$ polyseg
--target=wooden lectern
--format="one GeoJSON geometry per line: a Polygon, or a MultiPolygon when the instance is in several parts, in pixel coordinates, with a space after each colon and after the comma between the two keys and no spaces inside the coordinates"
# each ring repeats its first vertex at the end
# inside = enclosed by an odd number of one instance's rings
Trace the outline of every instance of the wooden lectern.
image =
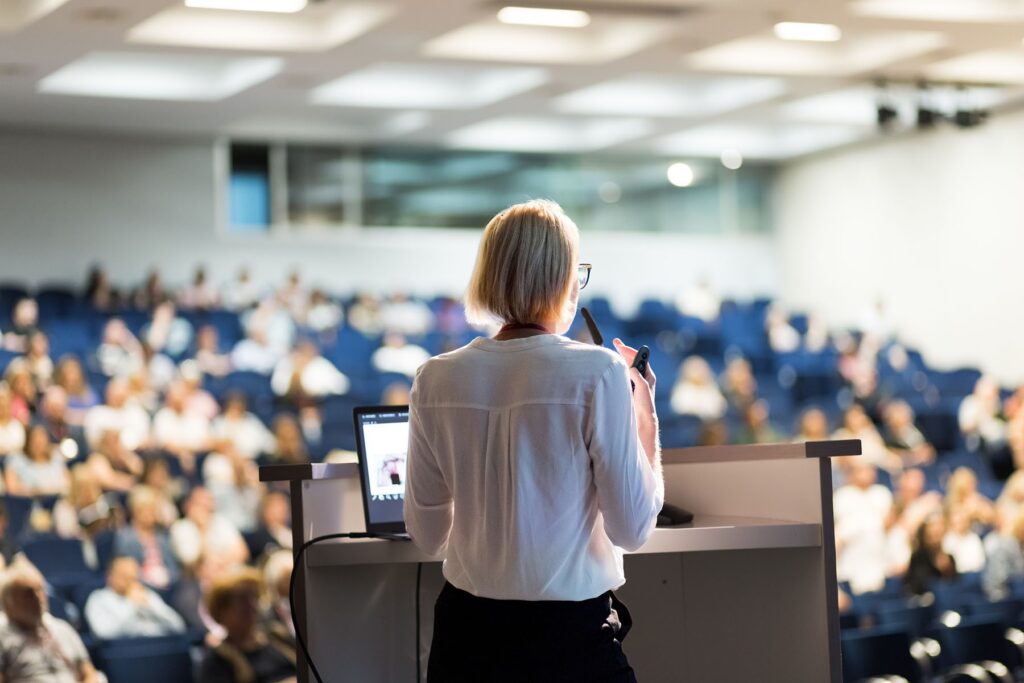
{"type": "MultiPolygon", "coordinates": [[[[642,548],[625,556],[626,584],[616,592],[633,614],[634,626],[623,647],[642,683],[815,683],[842,682],[832,503],[831,457],[860,454],[860,441],[844,440],[786,444],[665,449],[663,456],[667,501],[695,512],[694,522],[681,528],[657,528],[642,548]]],[[[414,682],[418,656],[424,678],[432,631],[433,603],[444,581],[439,557],[425,556],[410,543],[370,539],[326,541],[309,548],[296,578],[297,619],[325,682],[414,682]],[[423,563],[420,601],[420,643],[416,642],[417,563],[423,563]]],[[[268,465],[260,469],[261,481],[290,481],[295,549],[310,538],[331,533],[365,530],[356,464],[268,465]]],[[[300,666],[299,681],[312,680],[304,666],[300,666]]]]}

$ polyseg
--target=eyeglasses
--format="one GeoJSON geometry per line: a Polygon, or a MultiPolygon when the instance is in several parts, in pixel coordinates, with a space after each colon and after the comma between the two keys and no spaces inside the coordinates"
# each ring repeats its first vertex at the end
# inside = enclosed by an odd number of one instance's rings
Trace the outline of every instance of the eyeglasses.
{"type": "Polygon", "coordinates": [[[588,263],[581,263],[578,267],[578,276],[579,290],[585,288],[589,281],[592,265],[588,263]]]}

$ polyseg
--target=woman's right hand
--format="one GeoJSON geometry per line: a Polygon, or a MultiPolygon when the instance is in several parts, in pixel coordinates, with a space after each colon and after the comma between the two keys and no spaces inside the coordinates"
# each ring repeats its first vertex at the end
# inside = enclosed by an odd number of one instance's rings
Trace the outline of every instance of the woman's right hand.
{"type": "Polygon", "coordinates": [[[612,341],[617,351],[630,366],[629,373],[634,386],[632,397],[637,421],[638,434],[648,459],[654,467],[658,468],[659,451],[658,424],[654,396],[656,377],[652,367],[648,362],[646,374],[641,376],[638,370],[632,367],[632,363],[638,351],[626,345],[617,337],[612,341]]]}

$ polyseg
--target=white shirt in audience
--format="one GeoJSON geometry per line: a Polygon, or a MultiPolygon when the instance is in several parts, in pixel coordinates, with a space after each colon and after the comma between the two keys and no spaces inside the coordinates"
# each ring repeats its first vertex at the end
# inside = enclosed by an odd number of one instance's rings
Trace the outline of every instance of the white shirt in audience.
{"type": "MultiPolygon", "coordinates": [[[[321,355],[310,360],[302,371],[299,379],[303,391],[310,396],[338,395],[347,393],[350,384],[348,378],[335,367],[332,363],[321,355]]],[[[290,385],[293,372],[293,361],[291,357],[284,357],[275,367],[271,380],[271,386],[274,393],[279,396],[287,394],[290,385]]]]}
{"type": "Polygon", "coordinates": [[[418,336],[430,331],[433,325],[433,314],[427,305],[421,302],[409,300],[394,302],[386,302],[382,304],[380,316],[384,329],[410,336],[418,336]]]}
{"type": "Polygon", "coordinates": [[[122,443],[128,448],[134,449],[147,442],[150,435],[150,417],[143,408],[130,402],[120,408],[114,408],[107,405],[99,405],[92,408],[87,412],[84,422],[84,429],[87,441],[92,448],[96,448],[104,432],[110,430],[120,431],[122,443]]]}
{"type": "Polygon", "coordinates": [[[191,519],[183,518],[176,521],[170,526],[170,539],[173,552],[180,562],[185,565],[194,565],[203,553],[215,553],[234,548],[240,542],[244,542],[239,532],[229,520],[218,514],[214,514],[210,519],[204,534],[191,519]]]}
{"type": "Polygon", "coordinates": [[[252,339],[243,339],[236,344],[230,355],[231,364],[235,370],[240,371],[256,372],[262,374],[270,374],[282,355],[279,351],[252,339]]]}
{"type": "Polygon", "coordinates": [[[986,558],[983,543],[980,537],[972,531],[960,535],[953,531],[948,531],[943,539],[942,545],[943,551],[952,556],[958,573],[979,572],[984,568],[986,558]]]}
{"type": "Polygon", "coordinates": [[[107,639],[138,637],[153,637],[184,633],[186,629],[184,621],[178,613],[164,602],[156,592],[148,588],[144,588],[146,599],[142,604],[126,596],[122,596],[107,586],[93,592],[89,597],[85,606],[85,616],[91,630],[98,638],[107,639]]]}
{"type": "Polygon", "coordinates": [[[268,453],[273,450],[275,443],[274,436],[258,417],[251,413],[246,413],[243,417],[235,419],[228,416],[222,416],[215,419],[212,426],[213,437],[217,440],[229,439],[239,454],[247,458],[254,459],[262,453],[268,453]]]}
{"type": "Polygon", "coordinates": [[[888,560],[885,521],[892,504],[892,493],[883,486],[876,484],[863,489],[849,484],[842,487],[834,493],[835,532],[841,547],[837,556],[837,575],[840,580],[849,581],[854,594],[881,589],[884,585],[888,560]]]}
{"type": "Polygon", "coordinates": [[[392,346],[382,346],[373,353],[371,361],[376,370],[383,372],[402,373],[412,378],[415,374],[417,369],[430,358],[430,354],[423,348],[413,344],[406,344],[400,347],[392,346]]]}
{"type": "Polygon", "coordinates": [[[207,447],[210,435],[209,422],[205,417],[191,411],[177,412],[167,406],[157,412],[153,424],[154,440],[158,446],[185,448],[192,451],[198,451],[207,447]]]}
{"type": "Polygon", "coordinates": [[[717,386],[713,384],[699,385],[687,382],[676,383],[672,390],[671,401],[672,410],[678,415],[694,415],[706,421],[722,417],[728,408],[726,400],[717,386]]]}
{"type": "Polygon", "coordinates": [[[5,424],[0,425],[0,455],[8,455],[22,451],[25,441],[25,429],[21,422],[12,418],[5,424]]]}

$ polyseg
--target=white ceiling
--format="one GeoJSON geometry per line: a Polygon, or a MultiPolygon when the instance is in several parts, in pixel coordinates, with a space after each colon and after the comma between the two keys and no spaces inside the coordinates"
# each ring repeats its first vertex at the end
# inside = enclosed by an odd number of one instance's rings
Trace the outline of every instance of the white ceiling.
{"type": "MultiPolygon", "coordinates": [[[[749,158],[786,159],[874,136],[875,80],[882,78],[910,83],[922,78],[988,84],[970,98],[987,106],[1016,106],[1024,92],[1024,0],[595,0],[494,2],[487,0],[322,0],[293,15],[186,8],[181,0],[1,0],[0,5],[0,126],[107,131],[154,135],[230,135],[259,138],[540,151],[610,151],[717,157],[724,149],[736,149],[749,158]],[[496,18],[505,3],[587,10],[592,20],[583,29],[509,25],[496,18]],[[773,26],[780,21],[828,22],[840,26],[843,39],[834,43],[789,42],[774,37],[773,26]]],[[[912,121],[918,92],[906,86],[892,88],[891,101],[908,125],[912,121]]],[[[930,100],[955,108],[959,95],[951,88],[937,88],[930,100]]]]}

